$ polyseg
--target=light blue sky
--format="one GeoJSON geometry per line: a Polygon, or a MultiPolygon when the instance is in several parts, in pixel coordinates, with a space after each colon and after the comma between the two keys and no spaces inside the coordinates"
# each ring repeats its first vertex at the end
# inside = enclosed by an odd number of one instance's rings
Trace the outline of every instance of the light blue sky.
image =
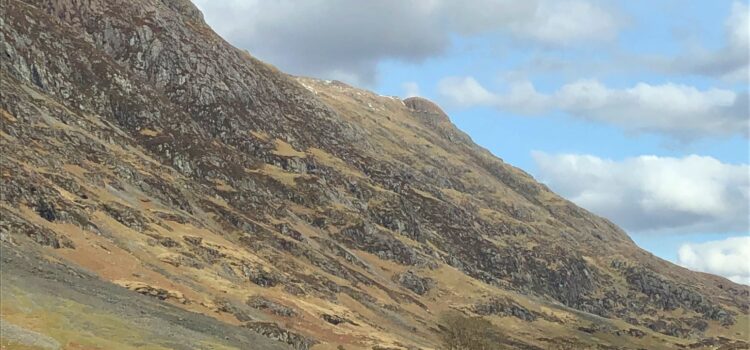
{"type": "MultiPolygon", "coordinates": [[[[462,3],[443,1],[382,1],[375,5],[335,0],[262,2],[257,0],[216,2],[197,1],[211,26],[233,43],[293,74],[343,80],[385,95],[406,96],[405,84],[418,87],[418,94],[437,102],[447,111],[452,121],[475,141],[509,163],[522,168],[578,204],[607,217],[626,228],[640,246],[665,259],[708,272],[727,271],[726,265],[749,260],[748,247],[714,249],[699,243],[748,235],[749,156],[746,104],[739,103],[748,93],[747,1],[598,1],[594,0],[530,1],[528,5],[506,0],[479,0],[462,3]],[[689,263],[679,260],[678,251],[684,243],[706,261],[689,263]],[[565,86],[594,81],[605,91],[598,95],[590,87],[567,95],[565,86]],[[512,89],[517,82],[533,85],[534,92],[513,100],[512,89]],[[602,93],[606,95],[601,105],[591,106],[602,93]]],[[[724,275],[745,283],[750,282],[750,266],[739,267],[724,275]]]]}

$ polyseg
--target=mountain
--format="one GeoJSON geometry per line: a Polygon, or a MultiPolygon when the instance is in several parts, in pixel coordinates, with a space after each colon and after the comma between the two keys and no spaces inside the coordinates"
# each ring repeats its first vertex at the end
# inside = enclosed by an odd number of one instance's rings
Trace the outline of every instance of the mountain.
{"type": "Polygon", "coordinates": [[[619,227],[561,198],[521,170],[501,161],[457,129],[439,107],[426,99],[384,97],[337,82],[290,76],[228,44],[208,27],[196,7],[186,0],[1,0],[0,5],[0,140],[1,166],[0,251],[2,257],[1,344],[7,349],[248,349],[437,349],[447,326],[440,316],[452,311],[469,319],[481,316],[500,332],[497,349],[747,349],[750,323],[750,289],[716,276],[689,271],[640,250],[619,227]]]}

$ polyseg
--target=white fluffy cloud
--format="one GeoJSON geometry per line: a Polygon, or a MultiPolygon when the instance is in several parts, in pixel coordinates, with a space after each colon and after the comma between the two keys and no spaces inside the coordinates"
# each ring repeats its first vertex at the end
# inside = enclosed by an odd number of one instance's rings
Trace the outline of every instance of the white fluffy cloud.
{"type": "Polygon", "coordinates": [[[551,45],[568,45],[579,40],[598,40],[611,39],[616,36],[618,28],[618,19],[610,12],[589,2],[575,1],[551,1],[535,9],[534,15],[530,18],[511,22],[510,27],[515,35],[521,38],[526,38],[551,45]]]}
{"type": "Polygon", "coordinates": [[[553,155],[534,151],[533,156],[538,169],[537,175],[555,191],[579,205],[608,218],[631,232],[640,233],[743,232],[750,232],[749,218],[750,184],[750,166],[726,164],[711,157],[693,155],[681,158],[641,156],[618,161],[603,159],[594,156],[573,154],[553,155]]]}
{"type": "Polygon", "coordinates": [[[745,236],[741,237],[731,237],[724,240],[713,241],[702,243],[687,243],[682,245],[678,251],[678,264],[682,266],[693,270],[705,272],[723,276],[735,282],[750,285],[750,236],[745,236]]]}
{"type": "Polygon", "coordinates": [[[464,106],[501,104],[500,98],[486,89],[477,81],[472,77],[449,77],[441,80],[438,84],[438,90],[441,95],[448,98],[454,103],[464,106]]]}
{"type": "Polygon", "coordinates": [[[355,83],[368,83],[374,81],[378,62],[388,59],[417,62],[441,53],[450,45],[451,35],[466,36],[487,33],[504,35],[545,46],[561,47],[596,41],[608,41],[616,36],[619,26],[618,16],[613,11],[586,0],[534,0],[530,1],[486,0],[463,2],[444,0],[392,0],[370,1],[324,0],[293,1],[229,0],[225,1],[197,0],[196,4],[201,8],[209,24],[232,43],[248,50],[255,55],[292,73],[345,80],[355,83]]]}
{"type": "Polygon", "coordinates": [[[580,80],[564,85],[552,94],[542,94],[529,82],[513,83],[505,93],[492,93],[471,77],[450,77],[439,81],[438,92],[450,102],[464,106],[485,105],[523,114],[536,114],[552,110],[561,110],[575,117],[616,125],[628,131],[665,133],[680,139],[686,140],[709,136],[724,136],[736,134],[748,137],[748,92],[737,93],[731,90],[715,89],[700,90],[690,86],[669,83],[658,85],[639,83],[632,87],[623,89],[612,89],[595,80],[580,80]]]}

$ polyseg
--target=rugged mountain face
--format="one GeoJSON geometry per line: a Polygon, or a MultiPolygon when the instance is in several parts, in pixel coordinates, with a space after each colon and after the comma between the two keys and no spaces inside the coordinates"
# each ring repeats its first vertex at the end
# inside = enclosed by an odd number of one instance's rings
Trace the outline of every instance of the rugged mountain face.
{"type": "Polygon", "coordinates": [[[289,76],[226,43],[205,24],[199,11],[185,0],[0,0],[0,95],[2,194],[0,229],[2,260],[2,344],[11,348],[168,348],[355,349],[438,348],[441,329],[437,316],[448,309],[485,317],[506,334],[498,348],[548,349],[558,346],[601,349],[748,348],[750,289],[718,277],[687,271],[642,251],[617,227],[559,197],[522,171],[500,161],[454,127],[440,108],[426,99],[382,97],[341,83],[289,76]]]}

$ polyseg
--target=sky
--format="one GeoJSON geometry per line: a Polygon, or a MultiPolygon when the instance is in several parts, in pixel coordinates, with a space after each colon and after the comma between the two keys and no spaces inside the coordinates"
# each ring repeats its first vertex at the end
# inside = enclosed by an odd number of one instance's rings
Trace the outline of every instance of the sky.
{"type": "Polygon", "coordinates": [[[351,1],[347,0],[225,0],[196,0],[210,26],[231,43],[291,74],[338,80],[385,95],[405,97],[422,96],[438,103],[473,140],[510,164],[522,168],[556,192],[588,210],[608,218],[626,230],[638,245],[665,259],[691,269],[721,275],[740,283],[750,284],[750,166],[748,84],[750,77],[748,1],[726,0],[691,2],[672,0],[599,1],[591,0],[476,0],[472,1],[414,0],[351,1]]]}

